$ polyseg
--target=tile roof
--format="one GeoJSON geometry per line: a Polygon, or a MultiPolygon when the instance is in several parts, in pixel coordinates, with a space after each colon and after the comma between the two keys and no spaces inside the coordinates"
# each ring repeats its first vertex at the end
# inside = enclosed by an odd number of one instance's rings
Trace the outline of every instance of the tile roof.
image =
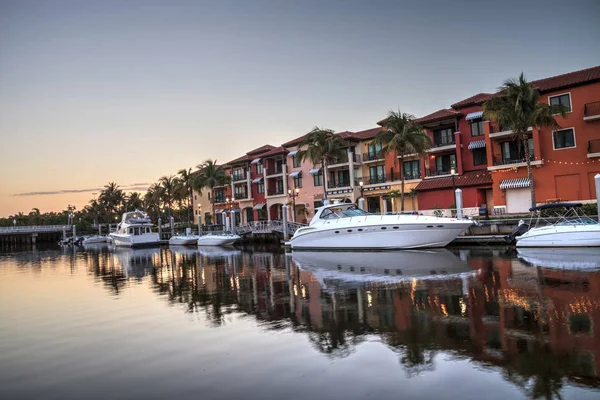
{"type": "MultiPolygon", "coordinates": [[[[490,172],[486,170],[481,170],[477,171],[472,171],[466,172],[462,175],[455,175],[454,184],[457,187],[492,185],[493,181],[490,172]]],[[[447,177],[424,179],[415,187],[415,190],[420,191],[443,189],[452,188],[453,186],[452,177],[447,177]]]]}
{"type": "Polygon", "coordinates": [[[466,99],[460,101],[451,105],[451,107],[457,110],[463,108],[470,106],[482,104],[486,101],[494,96],[494,94],[488,93],[479,93],[466,99]]]}
{"type": "Polygon", "coordinates": [[[264,158],[277,155],[283,154],[287,154],[289,151],[283,147],[281,146],[280,146],[272,149],[267,152],[260,155],[261,158],[264,158]]]}
{"type": "Polygon", "coordinates": [[[275,148],[274,146],[268,144],[266,145],[265,145],[245,153],[250,156],[255,156],[265,152],[269,150],[271,150],[275,148]]]}
{"type": "Polygon", "coordinates": [[[250,161],[254,158],[248,155],[245,155],[243,156],[228,162],[225,165],[231,166],[232,165],[249,162],[250,161]]]}
{"type": "Polygon", "coordinates": [[[296,146],[304,140],[308,135],[308,133],[306,134],[289,141],[282,144],[281,146],[284,147],[291,147],[296,146]]]}
{"type": "Polygon", "coordinates": [[[350,138],[362,140],[367,140],[372,139],[383,129],[380,127],[375,127],[377,128],[373,128],[361,131],[355,132],[349,132],[348,135],[350,138]]]}
{"type": "Polygon", "coordinates": [[[546,92],[563,88],[581,85],[587,83],[591,83],[596,81],[600,81],[600,66],[593,67],[556,76],[537,80],[530,82],[541,92],[546,92]]]}
{"type": "Polygon", "coordinates": [[[463,115],[463,114],[457,111],[450,109],[442,109],[435,112],[425,116],[416,119],[416,123],[423,124],[428,123],[455,117],[459,117],[463,115]]]}

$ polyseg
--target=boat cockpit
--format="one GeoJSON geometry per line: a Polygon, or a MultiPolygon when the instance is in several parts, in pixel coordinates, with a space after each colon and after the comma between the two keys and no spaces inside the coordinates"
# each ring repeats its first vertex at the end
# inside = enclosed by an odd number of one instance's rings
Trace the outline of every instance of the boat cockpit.
{"type": "Polygon", "coordinates": [[[319,217],[321,219],[331,219],[346,218],[364,216],[370,215],[369,213],[361,209],[355,204],[345,204],[343,205],[335,205],[324,209],[321,213],[319,217]]]}

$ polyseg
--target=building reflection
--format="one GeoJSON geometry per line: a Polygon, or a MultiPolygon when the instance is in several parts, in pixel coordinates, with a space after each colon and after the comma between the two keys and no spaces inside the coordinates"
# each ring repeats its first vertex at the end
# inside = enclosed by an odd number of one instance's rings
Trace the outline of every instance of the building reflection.
{"type": "MultiPolygon", "coordinates": [[[[443,352],[491,368],[498,368],[504,377],[530,396],[552,397],[559,393],[564,382],[599,387],[598,371],[600,367],[600,272],[586,272],[532,266],[518,259],[512,250],[488,250],[480,248],[450,252],[443,257],[452,257],[452,269],[438,265],[430,274],[405,276],[394,264],[382,269],[354,268],[356,279],[340,264],[336,271],[302,267],[289,255],[271,252],[210,249],[185,251],[162,249],[150,257],[152,265],[142,262],[137,271],[147,275],[154,291],[171,303],[181,305],[187,313],[201,313],[212,326],[226,325],[228,313],[252,316],[265,329],[289,329],[306,334],[316,350],[330,357],[346,357],[362,342],[374,335],[398,355],[398,360],[409,377],[435,369],[436,354],[443,352]],[[460,270],[457,261],[465,265],[460,270]]],[[[127,269],[120,263],[110,263],[111,254],[99,253],[103,260],[93,263],[94,273],[106,280],[111,288],[119,288],[119,279],[139,278],[139,274],[122,272],[117,280],[113,272],[127,269]]],[[[374,254],[358,253],[356,259],[365,264],[373,263],[374,254]]]]}

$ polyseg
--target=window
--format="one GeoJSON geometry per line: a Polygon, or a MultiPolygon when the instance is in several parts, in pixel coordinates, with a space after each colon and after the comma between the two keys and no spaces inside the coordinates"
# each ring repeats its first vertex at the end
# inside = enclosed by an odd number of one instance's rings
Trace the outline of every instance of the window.
{"type": "Polygon", "coordinates": [[[572,334],[590,334],[592,329],[592,324],[589,315],[585,314],[570,314],[569,317],[569,329],[572,334]]]}
{"type": "Polygon", "coordinates": [[[434,145],[437,146],[441,146],[453,144],[455,143],[454,138],[453,128],[444,128],[446,129],[442,129],[434,131],[434,145]]]}
{"type": "Polygon", "coordinates": [[[299,175],[295,177],[294,178],[294,187],[297,188],[302,188],[302,177],[303,176],[299,175]]]}
{"type": "Polygon", "coordinates": [[[247,192],[245,187],[243,186],[235,186],[234,197],[234,198],[239,199],[243,199],[247,198],[247,192]]]}
{"type": "Polygon", "coordinates": [[[554,148],[555,150],[576,147],[574,129],[570,129],[566,129],[553,132],[553,136],[554,148]]]}
{"type": "Polygon", "coordinates": [[[283,181],[282,179],[278,179],[276,182],[276,192],[277,194],[281,194],[284,193],[283,185],[283,181]]]}
{"type": "Polygon", "coordinates": [[[571,110],[571,104],[570,95],[568,92],[567,94],[563,94],[556,96],[549,97],[550,106],[551,105],[563,105],[567,110],[569,113],[571,110]]]}
{"type": "MultiPolygon", "coordinates": [[[[514,140],[501,143],[502,158],[503,164],[514,162],[521,162],[525,160],[524,149],[520,140],[514,140]]],[[[528,142],[530,157],[533,161],[534,157],[533,139],[529,137],[528,142]]]]}
{"type": "Polygon", "coordinates": [[[215,192],[215,202],[220,203],[224,203],[225,201],[225,193],[224,189],[217,189],[215,192]]]}
{"type": "Polygon", "coordinates": [[[471,130],[471,134],[474,138],[476,136],[480,136],[484,135],[483,124],[483,120],[481,119],[475,119],[477,120],[472,120],[470,124],[471,130]]]}
{"type": "Polygon", "coordinates": [[[315,209],[319,207],[322,207],[324,205],[323,201],[314,201],[314,207],[315,209]]]}
{"type": "Polygon", "coordinates": [[[263,194],[264,192],[264,181],[263,183],[262,181],[257,184],[257,193],[259,194],[263,194]]]}
{"type": "Polygon", "coordinates": [[[314,185],[315,187],[324,185],[323,184],[323,175],[321,171],[319,171],[319,173],[313,175],[314,183],[314,185]]]}
{"type": "Polygon", "coordinates": [[[403,171],[405,179],[419,179],[420,177],[420,161],[418,160],[414,160],[412,161],[405,161],[403,164],[403,171]]]}
{"type": "Polygon", "coordinates": [[[263,174],[263,167],[261,163],[260,162],[256,164],[256,173],[259,175],[263,174]]]}
{"type": "Polygon", "coordinates": [[[488,164],[487,163],[487,156],[486,149],[484,148],[477,148],[472,150],[473,160],[475,166],[484,165],[488,164]]]}
{"type": "Polygon", "coordinates": [[[382,145],[380,144],[369,144],[368,147],[368,160],[374,160],[380,158],[380,156],[379,155],[382,149],[382,145]]]}
{"type": "Polygon", "coordinates": [[[301,161],[297,154],[292,157],[293,161],[293,168],[299,168],[301,165],[301,161]]]}
{"type": "Polygon", "coordinates": [[[456,154],[448,154],[436,157],[436,171],[437,175],[441,175],[450,174],[452,169],[456,169],[456,154]]]}
{"type": "Polygon", "coordinates": [[[373,166],[369,167],[369,182],[372,183],[381,183],[385,182],[385,166],[383,165],[379,165],[377,166],[373,166]]]}

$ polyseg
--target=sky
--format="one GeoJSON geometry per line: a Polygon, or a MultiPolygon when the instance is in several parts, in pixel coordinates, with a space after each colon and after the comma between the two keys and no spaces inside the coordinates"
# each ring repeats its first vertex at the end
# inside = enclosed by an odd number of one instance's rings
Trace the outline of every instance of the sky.
{"type": "Polygon", "coordinates": [[[0,0],[0,217],[37,208],[42,212],[63,210],[71,203],[80,209],[110,180],[129,190],[142,190],[164,175],[174,174],[181,168],[194,167],[210,157],[224,163],[264,144],[277,145],[309,132],[315,126],[351,132],[371,128],[392,109],[422,116],[477,93],[493,91],[506,79],[523,72],[530,81],[600,64],[600,2],[596,0],[554,1],[352,1],[225,0],[217,1],[122,1],[0,0]]]}

